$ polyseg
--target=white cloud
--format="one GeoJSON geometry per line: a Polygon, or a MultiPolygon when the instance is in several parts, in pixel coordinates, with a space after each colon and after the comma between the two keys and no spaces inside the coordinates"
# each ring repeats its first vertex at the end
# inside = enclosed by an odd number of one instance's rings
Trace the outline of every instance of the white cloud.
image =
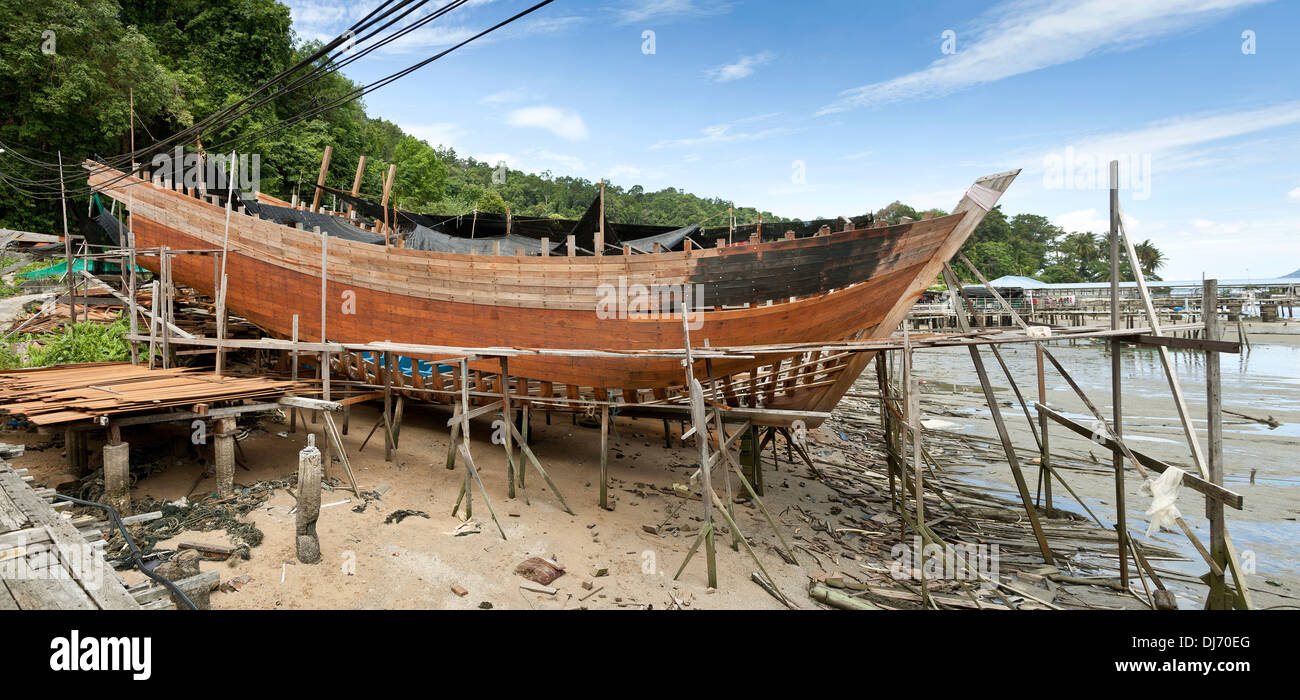
{"type": "MultiPolygon", "coordinates": [[[[843,91],[838,99],[817,113],[824,114],[918,98],[931,97],[1074,61],[1103,50],[1125,50],[1190,27],[1242,7],[1270,0],[1108,0],[1017,0],[1003,4],[981,17],[972,29],[957,33],[957,52],[936,60],[923,70],[843,91]]],[[[934,42],[937,50],[941,41],[936,31],[934,42]]]]}
{"type": "Polygon", "coordinates": [[[962,189],[942,190],[912,194],[899,200],[920,211],[935,209],[949,211],[958,204],[964,195],[966,190],[962,189]]]}
{"type": "Polygon", "coordinates": [[[577,112],[549,106],[535,106],[515,110],[508,115],[507,123],[513,126],[538,128],[548,131],[566,140],[575,141],[585,140],[589,134],[586,124],[577,112]]]}
{"type": "Polygon", "coordinates": [[[585,23],[587,18],[580,16],[569,16],[555,17],[534,15],[524,21],[522,28],[523,33],[553,33],[562,31],[579,24],[585,23]]]}
{"type": "Polygon", "coordinates": [[[665,180],[669,175],[665,170],[656,168],[648,168],[627,164],[616,164],[608,170],[606,177],[611,180],[631,181],[635,180],[634,184],[643,184],[647,182],[657,182],[665,180]]]}
{"type": "Polygon", "coordinates": [[[650,21],[660,21],[682,17],[700,17],[727,13],[731,8],[731,3],[722,3],[709,1],[701,2],[694,0],[626,0],[617,10],[619,24],[629,24],[650,21]]]}
{"type": "Polygon", "coordinates": [[[508,168],[520,169],[515,164],[515,159],[510,153],[503,152],[474,154],[472,157],[477,161],[495,166],[499,163],[505,162],[508,168]]]}
{"type": "Polygon", "coordinates": [[[524,155],[537,162],[554,166],[571,173],[580,173],[588,169],[585,163],[580,157],[558,153],[545,149],[529,149],[524,155]]]}
{"type": "Polygon", "coordinates": [[[1062,229],[1067,233],[1078,232],[1093,232],[1098,233],[1109,230],[1109,215],[1102,215],[1096,208],[1091,208],[1064,213],[1051,218],[1052,223],[1062,229]]]}
{"type": "Polygon", "coordinates": [[[460,43],[472,37],[480,31],[463,26],[444,26],[434,23],[420,27],[398,38],[378,49],[377,53],[394,55],[409,54],[428,54],[434,49],[443,49],[460,43]]]}
{"type": "Polygon", "coordinates": [[[717,66],[706,71],[706,76],[715,82],[721,83],[745,78],[753,74],[757,67],[771,62],[775,55],[770,52],[766,51],[758,54],[743,56],[734,63],[717,66]]]}
{"type": "MultiPolygon", "coordinates": [[[[1094,208],[1089,208],[1065,213],[1052,217],[1051,222],[1062,229],[1067,233],[1080,232],[1087,232],[1108,234],[1110,227],[1109,214],[1094,208]]],[[[1125,232],[1132,237],[1136,237],[1144,230],[1140,220],[1122,211],[1121,215],[1125,232]]]]}
{"type": "Polygon", "coordinates": [[[1194,235],[1201,236],[1237,235],[1244,230],[1243,224],[1239,222],[1235,223],[1225,223],[1207,219],[1197,218],[1189,221],[1194,231],[1194,235]]]}
{"type": "Polygon", "coordinates": [[[481,102],[491,104],[501,104],[522,102],[537,99],[533,93],[523,88],[510,89],[492,93],[480,99],[481,102]]]}
{"type": "Polygon", "coordinates": [[[792,128],[781,126],[746,132],[733,130],[738,125],[769,119],[779,115],[779,112],[745,118],[728,123],[709,126],[702,129],[699,136],[660,141],[651,146],[652,150],[667,148],[687,147],[699,145],[751,141],[763,139],[793,132],[792,128]]]}
{"type": "Polygon", "coordinates": [[[454,141],[467,133],[456,123],[432,123],[423,125],[401,125],[401,129],[406,133],[417,138],[425,141],[432,146],[452,146],[454,141]]]}
{"type": "Polygon", "coordinates": [[[1125,131],[1085,135],[1047,147],[1039,146],[1012,151],[1002,158],[1005,165],[1025,168],[1024,180],[1040,174],[1045,188],[1103,188],[1107,186],[1109,160],[1120,160],[1121,187],[1146,200],[1161,183],[1152,183],[1174,172],[1209,167],[1245,167],[1274,162],[1278,151],[1293,144],[1296,125],[1300,125],[1300,100],[1252,109],[1195,113],[1151,122],[1125,131]],[[1244,139],[1256,132],[1277,132],[1257,139],[1244,139]]]}
{"type": "Polygon", "coordinates": [[[1167,153],[1194,145],[1212,142],[1284,126],[1300,123],[1300,100],[1272,106],[1240,111],[1199,113],[1154,122],[1132,131],[1113,133],[1091,138],[1077,144],[1076,150],[1093,153],[1125,154],[1144,153],[1167,153]]]}
{"type": "Polygon", "coordinates": [[[842,157],[845,160],[862,160],[873,154],[873,150],[867,149],[869,150],[864,150],[854,153],[846,155],[842,157]]]}
{"type": "Polygon", "coordinates": [[[504,161],[508,169],[522,171],[528,173],[540,173],[544,171],[550,171],[554,174],[582,175],[588,171],[588,165],[579,157],[561,153],[542,148],[530,148],[516,153],[502,152],[493,152],[475,153],[471,156],[477,161],[488,164],[494,167],[504,161]]]}
{"type": "Polygon", "coordinates": [[[1287,193],[1287,197],[1293,200],[1300,201],[1300,187],[1298,187],[1287,193]]]}

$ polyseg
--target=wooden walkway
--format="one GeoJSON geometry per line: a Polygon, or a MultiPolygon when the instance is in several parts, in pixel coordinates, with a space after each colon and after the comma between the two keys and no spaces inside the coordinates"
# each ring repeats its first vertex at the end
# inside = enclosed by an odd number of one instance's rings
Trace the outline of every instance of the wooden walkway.
{"type": "Polygon", "coordinates": [[[118,575],[103,557],[102,521],[92,517],[70,518],[61,512],[67,502],[53,503],[54,490],[34,490],[23,470],[15,470],[6,460],[22,454],[22,446],[0,444],[0,610],[65,609],[139,609],[140,605],[127,591],[118,575]]]}

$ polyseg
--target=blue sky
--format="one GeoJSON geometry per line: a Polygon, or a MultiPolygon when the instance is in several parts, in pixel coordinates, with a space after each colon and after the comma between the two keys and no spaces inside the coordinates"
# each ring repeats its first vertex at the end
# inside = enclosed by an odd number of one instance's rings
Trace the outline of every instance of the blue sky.
{"type": "MultiPolygon", "coordinates": [[[[1003,211],[1041,213],[1068,230],[1106,230],[1105,161],[1118,158],[1124,165],[1122,201],[1132,234],[1155,241],[1170,257],[1165,279],[1271,277],[1300,268],[1300,5],[1291,0],[1019,0],[998,3],[944,2],[646,0],[642,2],[558,0],[527,18],[366,97],[368,113],[393,121],[414,135],[488,162],[655,189],[671,186],[796,218],[856,214],[899,200],[914,206],[951,209],[978,176],[1020,167],[1025,170],[1003,199],[1003,211]]],[[[514,0],[474,0],[396,43],[349,66],[348,77],[364,84],[428,56],[532,4],[514,0]]],[[[336,0],[288,0],[302,38],[335,36],[375,5],[336,0]]]]}

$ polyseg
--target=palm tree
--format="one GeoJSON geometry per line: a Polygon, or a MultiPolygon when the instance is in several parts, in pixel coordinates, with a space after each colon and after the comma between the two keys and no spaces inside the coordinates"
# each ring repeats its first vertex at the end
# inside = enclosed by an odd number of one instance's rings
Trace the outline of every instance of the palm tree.
{"type": "Polygon", "coordinates": [[[1134,248],[1140,268],[1147,279],[1158,281],[1162,279],[1156,274],[1157,270],[1164,267],[1167,261],[1166,256],[1148,239],[1138,244],[1134,248]]]}
{"type": "Polygon", "coordinates": [[[1063,258],[1061,262],[1067,265],[1078,273],[1079,281],[1093,281],[1096,265],[1101,256],[1102,239],[1096,234],[1085,232],[1074,232],[1065,236],[1059,244],[1058,249],[1063,258]]]}

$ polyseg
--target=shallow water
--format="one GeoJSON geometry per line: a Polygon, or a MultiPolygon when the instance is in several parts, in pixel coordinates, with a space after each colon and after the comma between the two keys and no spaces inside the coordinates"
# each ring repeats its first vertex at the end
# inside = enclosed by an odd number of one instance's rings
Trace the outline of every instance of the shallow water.
{"type": "MultiPolygon", "coordinates": [[[[1229,529],[1242,557],[1251,557],[1260,577],[1300,583],[1300,422],[1300,345],[1257,342],[1249,353],[1221,355],[1223,408],[1263,418],[1271,416],[1283,424],[1279,428],[1224,414],[1225,485],[1246,497],[1244,511],[1228,510],[1229,529]]],[[[1128,347],[1121,354],[1125,438],[1143,453],[1177,464],[1191,465],[1190,454],[1157,350],[1128,347]]],[[[934,411],[945,395],[953,397],[942,418],[958,424],[950,430],[993,437],[995,433],[966,348],[947,348],[916,351],[913,364],[924,385],[927,411],[934,411]]],[[[1082,342],[1051,347],[1051,351],[1107,419],[1111,417],[1110,346],[1082,342]]],[[[1205,361],[1202,353],[1175,350],[1170,353],[1202,446],[1206,439],[1205,361]]],[[[1013,439],[1019,447],[1033,445],[1024,416],[996,359],[984,348],[983,357],[1013,439]]],[[[1033,345],[1004,345],[998,348],[1031,408],[1038,395],[1036,357],[1033,345]]],[[[1087,426],[1093,417],[1049,361],[1044,371],[1048,403],[1068,417],[1087,426]]],[[[1068,479],[1103,520],[1113,523],[1112,492],[1104,480],[1068,479]]],[[[1196,576],[1205,566],[1189,542],[1178,533],[1161,533],[1158,540],[1181,551],[1190,561],[1164,565],[1196,576]]],[[[1198,495],[1185,488],[1178,505],[1203,542],[1208,542],[1208,527],[1198,495]]],[[[1053,425],[1053,452],[1085,453],[1094,446],[1053,425]]],[[[1150,496],[1134,496],[1129,498],[1129,525],[1140,538],[1146,527],[1145,508],[1150,496]]],[[[980,483],[998,482],[997,490],[1016,499],[1003,465],[990,465],[986,479],[973,473],[967,476],[980,483]]],[[[1082,513],[1077,503],[1069,501],[1057,505],[1082,513]]],[[[1140,477],[1130,472],[1130,487],[1135,487],[1140,477]]],[[[1251,587],[1269,588],[1256,578],[1251,587]]],[[[1110,453],[1096,455],[1107,463],[1110,453]]]]}

